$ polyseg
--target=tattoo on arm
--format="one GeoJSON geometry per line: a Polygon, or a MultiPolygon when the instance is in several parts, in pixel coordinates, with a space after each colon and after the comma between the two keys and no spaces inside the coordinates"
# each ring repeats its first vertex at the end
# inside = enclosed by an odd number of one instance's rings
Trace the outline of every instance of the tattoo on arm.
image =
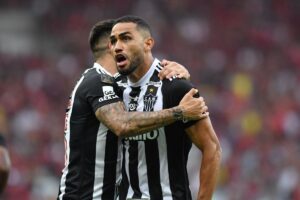
{"type": "Polygon", "coordinates": [[[100,108],[96,111],[96,115],[98,119],[117,135],[125,137],[132,136],[147,132],[158,128],[172,123],[183,118],[183,116],[181,108],[177,106],[169,109],[165,109],[160,111],[148,112],[129,112],[125,111],[125,107],[122,101],[115,103],[109,104],[100,108]]]}

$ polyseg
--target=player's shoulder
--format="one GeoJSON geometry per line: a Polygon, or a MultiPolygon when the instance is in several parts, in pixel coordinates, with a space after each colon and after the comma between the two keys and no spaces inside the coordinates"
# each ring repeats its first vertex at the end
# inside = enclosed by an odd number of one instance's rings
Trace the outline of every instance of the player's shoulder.
{"type": "Polygon", "coordinates": [[[115,81],[114,77],[94,67],[88,69],[82,74],[83,80],[83,85],[88,84],[114,84],[115,82],[115,81]]]}
{"type": "Polygon", "coordinates": [[[185,90],[189,89],[193,87],[193,84],[189,81],[185,79],[181,78],[175,78],[173,79],[165,79],[163,80],[163,84],[164,88],[166,88],[168,90],[174,91],[185,90]]]}

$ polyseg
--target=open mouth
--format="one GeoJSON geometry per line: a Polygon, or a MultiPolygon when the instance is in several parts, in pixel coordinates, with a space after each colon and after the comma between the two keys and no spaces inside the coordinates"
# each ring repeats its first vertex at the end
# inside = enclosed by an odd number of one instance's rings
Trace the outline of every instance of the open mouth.
{"type": "Polygon", "coordinates": [[[127,60],[125,56],[121,54],[117,54],[115,57],[115,58],[117,65],[117,66],[122,67],[124,67],[125,66],[127,62],[126,63],[127,60]]]}

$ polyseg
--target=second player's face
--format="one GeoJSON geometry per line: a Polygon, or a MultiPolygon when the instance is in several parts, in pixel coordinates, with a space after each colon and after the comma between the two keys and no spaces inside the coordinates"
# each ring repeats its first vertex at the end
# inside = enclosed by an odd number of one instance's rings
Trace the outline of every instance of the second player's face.
{"type": "Polygon", "coordinates": [[[124,75],[128,75],[134,71],[139,65],[143,64],[144,60],[144,52],[145,54],[144,45],[144,38],[141,33],[137,29],[136,24],[131,22],[127,23],[119,23],[114,26],[111,33],[110,39],[111,45],[111,49],[115,59],[119,73],[124,75]]]}

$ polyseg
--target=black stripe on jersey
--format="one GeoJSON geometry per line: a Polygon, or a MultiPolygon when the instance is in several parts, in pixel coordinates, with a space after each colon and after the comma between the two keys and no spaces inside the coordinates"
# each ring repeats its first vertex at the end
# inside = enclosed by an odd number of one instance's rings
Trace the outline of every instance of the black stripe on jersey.
{"type": "MultiPolygon", "coordinates": [[[[134,192],[132,198],[141,198],[142,196],[142,194],[139,187],[138,166],[138,161],[139,163],[138,156],[138,142],[136,141],[129,141],[129,147],[128,151],[129,155],[129,174],[131,186],[134,192]]],[[[131,99],[129,105],[129,111],[136,111],[138,103],[138,98],[140,94],[141,90],[141,88],[139,87],[132,87],[132,89],[129,95],[131,99]]]]}
{"type": "MultiPolygon", "coordinates": [[[[89,137],[84,140],[81,138],[87,136],[83,135],[82,136],[82,132],[78,130],[77,126],[74,124],[71,128],[70,132],[72,133],[70,136],[70,149],[82,148],[78,151],[70,150],[68,170],[68,173],[66,177],[66,185],[65,194],[62,199],[64,200],[75,199],[92,199],[93,193],[94,180],[95,168],[95,162],[88,165],[87,164],[83,165],[81,159],[87,159],[83,157],[83,155],[88,156],[88,160],[95,161],[96,153],[96,148],[97,134],[90,134],[89,137]],[[84,142],[87,144],[80,144],[84,142]]],[[[97,133],[100,124],[98,122],[98,125],[94,127],[92,132],[97,133]]],[[[91,132],[87,132],[88,134],[91,132]]]]}
{"type": "Polygon", "coordinates": [[[118,148],[116,148],[118,145],[118,137],[113,133],[109,130],[107,133],[105,153],[105,164],[104,171],[103,190],[102,199],[114,199],[117,186],[113,187],[111,186],[115,185],[116,181],[116,162],[112,162],[113,159],[113,161],[117,161],[118,153],[118,148]]]}
{"type": "MultiPolygon", "coordinates": [[[[145,143],[146,165],[147,163],[147,174],[149,190],[150,195],[150,199],[162,199],[162,191],[160,177],[160,164],[159,155],[158,144],[157,140],[146,140],[145,143]]],[[[157,95],[158,88],[153,85],[148,85],[144,98],[144,111],[153,111],[154,109],[154,104],[156,103],[157,95]]],[[[150,79],[150,82],[158,82],[160,81],[157,75],[158,73],[159,72],[155,71],[150,79]]]]}
{"type": "MultiPolygon", "coordinates": [[[[189,187],[188,175],[186,168],[188,156],[192,143],[184,131],[187,125],[181,122],[177,122],[172,124],[165,127],[166,138],[168,158],[169,181],[173,199],[174,200],[192,200],[191,193],[189,187]],[[176,132],[176,136],[172,134],[176,132]]],[[[163,109],[172,107],[176,105],[180,102],[180,98],[184,95],[182,91],[188,91],[189,86],[185,83],[179,83],[183,81],[175,79],[171,82],[167,80],[164,83],[162,87],[162,93],[164,94],[163,105],[163,109]],[[172,92],[176,91],[178,90],[177,94],[172,94],[172,92]],[[184,89],[179,87],[186,87],[184,89]]]]}
{"type": "Polygon", "coordinates": [[[147,174],[149,190],[150,195],[150,199],[163,199],[162,195],[162,191],[160,177],[160,166],[159,157],[158,144],[157,140],[146,140],[145,143],[146,165],[147,163],[147,174]]]}
{"type": "Polygon", "coordinates": [[[159,69],[159,71],[163,69],[162,65],[161,64],[160,62],[159,65],[155,66],[159,69]]]}
{"type": "MultiPolygon", "coordinates": [[[[183,137],[175,137],[170,134],[166,134],[167,151],[170,152],[174,154],[178,154],[178,159],[171,158],[168,156],[168,167],[169,172],[170,186],[173,196],[173,200],[181,200],[183,199],[188,200],[192,200],[191,193],[189,187],[188,175],[186,169],[188,154],[189,151],[191,147],[191,143],[185,134],[183,137]],[[182,144],[179,146],[173,145],[177,143],[177,144],[182,144]],[[178,141],[174,143],[174,140],[178,140],[178,141]]],[[[173,129],[167,126],[165,129],[166,132],[171,132],[175,129],[173,129]]],[[[179,125],[178,127],[177,126],[178,130],[180,129],[179,125]]],[[[176,127],[177,125],[179,123],[176,123],[176,127]]]]}
{"type": "Polygon", "coordinates": [[[138,156],[138,142],[136,141],[129,141],[129,144],[130,146],[128,150],[129,154],[129,174],[130,178],[131,186],[134,192],[132,198],[141,198],[142,196],[142,194],[139,187],[138,167],[138,161],[139,163],[138,156]]]}

